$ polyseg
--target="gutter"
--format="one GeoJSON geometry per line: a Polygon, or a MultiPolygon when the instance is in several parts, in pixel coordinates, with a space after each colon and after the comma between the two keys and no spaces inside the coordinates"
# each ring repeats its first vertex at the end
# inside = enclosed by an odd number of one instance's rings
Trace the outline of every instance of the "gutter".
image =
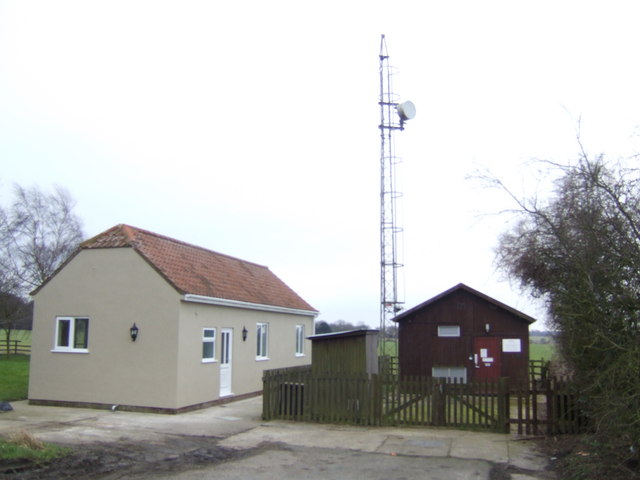
{"type": "Polygon", "coordinates": [[[297,309],[279,306],[260,304],[235,300],[191,294],[185,294],[182,301],[193,303],[197,303],[220,306],[233,308],[237,308],[262,311],[274,313],[282,313],[317,317],[319,313],[318,311],[297,309]]]}

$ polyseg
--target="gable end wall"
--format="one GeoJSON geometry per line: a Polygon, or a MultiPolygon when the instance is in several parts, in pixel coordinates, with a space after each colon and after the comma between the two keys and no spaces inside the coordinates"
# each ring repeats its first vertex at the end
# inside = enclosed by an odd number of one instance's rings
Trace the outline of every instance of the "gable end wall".
{"type": "Polygon", "coordinates": [[[34,318],[29,389],[29,398],[33,400],[131,405],[144,407],[177,408],[177,321],[180,295],[131,248],[83,249],[40,290],[34,295],[34,318]],[[53,352],[56,316],[89,316],[89,353],[67,353],[53,352]],[[135,321],[140,331],[137,341],[131,341],[129,330],[135,321]]]}
{"type": "Polygon", "coordinates": [[[502,376],[520,380],[527,377],[529,352],[528,323],[510,312],[498,307],[484,299],[463,290],[458,290],[419,310],[399,322],[400,373],[406,375],[431,376],[433,366],[457,366],[466,368],[469,380],[473,378],[474,363],[472,357],[475,337],[521,338],[522,352],[518,354],[510,353],[502,353],[502,376]],[[443,338],[437,336],[437,325],[460,325],[461,334],[460,338],[443,338]],[[485,333],[485,323],[490,323],[490,334],[485,333]]]}

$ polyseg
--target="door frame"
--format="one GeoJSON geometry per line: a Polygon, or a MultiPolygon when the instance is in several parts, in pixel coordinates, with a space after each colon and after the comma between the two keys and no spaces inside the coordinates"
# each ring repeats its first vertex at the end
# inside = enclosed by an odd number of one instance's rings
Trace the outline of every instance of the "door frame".
{"type": "Polygon", "coordinates": [[[233,395],[232,385],[233,371],[232,367],[233,353],[233,328],[221,328],[220,371],[219,396],[221,397],[233,395]]]}
{"type": "Polygon", "coordinates": [[[473,380],[487,380],[491,381],[498,380],[501,376],[502,369],[501,342],[501,337],[489,337],[479,336],[473,338],[473,353],[474,371],[473,380]]]}

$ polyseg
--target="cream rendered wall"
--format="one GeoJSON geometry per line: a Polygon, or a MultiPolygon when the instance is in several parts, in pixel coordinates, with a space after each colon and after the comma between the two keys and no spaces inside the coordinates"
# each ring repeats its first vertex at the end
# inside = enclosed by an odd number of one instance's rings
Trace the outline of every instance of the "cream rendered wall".
{"type": "Polygon", "coordinates": [[[163,408],[177,408],[177,371],[176,364],[178,329],[177,321],[180,295],[131,248],[82,250],[34,296],[35,303],[29,393],[29,399],[115,404],[163,408]],[[88,353],[66,353],[52,352],[55,339],[56,316],[88,316],[89,320],[88,353]],[[140,330],[137,341],[133,343],[128,330],[135,321],[140,330]]]}
{"type": "Polygon", "coordinates": [[[189,302],[181,304],[178,379],[178,405],[183,406],[195,405],[219,398],[221,328],[233,328],[232,389],[233,395],[239,395],[262,391],[262,370],[311,364],[311,342],[305,339],[305,356],[295,355],[296,336],[296,325],[305,324],[305,337],[313,334],[314,316],[267,312],[189,302]],[[202,328],[216,328],[215,363],[202,363],[202,328]],[[257,340],[257,323],[269,323],[269,331],[268,360],[256,360],[257,340]],[[243,342],[242,337],[243,326],[248,330],[247,340],[243,342]]]}

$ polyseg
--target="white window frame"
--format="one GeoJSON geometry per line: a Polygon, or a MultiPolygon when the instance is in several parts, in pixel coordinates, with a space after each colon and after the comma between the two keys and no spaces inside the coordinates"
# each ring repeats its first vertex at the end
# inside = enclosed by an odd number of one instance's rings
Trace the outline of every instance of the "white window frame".
{"type": "Polygon", "coordinates": [[[52,352],[79,353],[88,353],[89,351],[88,347],[89,341],[88,334],[89,336],[89,317],[84,316],[78,317],[58,316],[56,319],[55,329],[54,346],[52,352]],[[76,325],[79,320],[86,320],[87,329],[85,341],[86,345],[82,347],[74,347],[76,331],[76,325]],[[69,326],[66,338],[66,345],[60,345],[59,343],[61,332],[63,322],[68,322],[69,326]]]}
{"type": "Polygon", "coordinates": [[[438,337],[460,337],[460,325],[438,325],[437,329],[438,337]]]}
{"type": "Polygon", "coordinates": [[[305,324],[297,324],[296,327],[296,348],[295,353],[296,357],[305,357],[305,324]]]}
{"type": "Polygon", "coordinates": [[[212,363],[216,362],[216,328],[203,328],[202,335],[202,354],[201,363],[212,363]],[[204,348],[205,344],[212,344],[212,357],[205,357],[204,348]],[[208,332],[212,332],[213,336],[207,336],[206,333],[208,332]]]}
{"type": "Polygon", "coordinates": [[[257,337],[257,341],[256,360],[268,360],[268,323],[257,323],[256,326],[257,337]]]}

